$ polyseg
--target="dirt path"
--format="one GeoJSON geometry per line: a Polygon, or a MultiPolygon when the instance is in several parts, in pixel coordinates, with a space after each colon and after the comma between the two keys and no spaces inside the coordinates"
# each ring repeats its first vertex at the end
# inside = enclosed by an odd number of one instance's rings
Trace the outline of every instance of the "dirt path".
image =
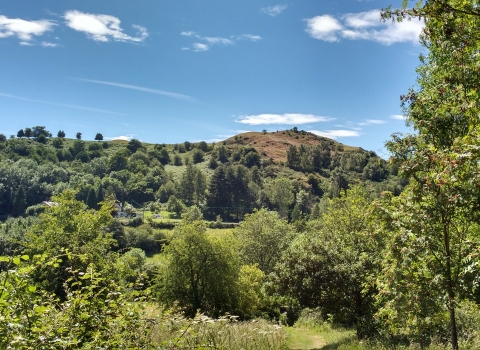
{"type": "Polygon", "coordinates": [[[309,329],[299,328],[294,328],[290,327],[286,329],[288,334],[287,341],[287,345],[290,350],[307,350],[320,349],[327,344],[324,338],[313,331],[309,329]]]}

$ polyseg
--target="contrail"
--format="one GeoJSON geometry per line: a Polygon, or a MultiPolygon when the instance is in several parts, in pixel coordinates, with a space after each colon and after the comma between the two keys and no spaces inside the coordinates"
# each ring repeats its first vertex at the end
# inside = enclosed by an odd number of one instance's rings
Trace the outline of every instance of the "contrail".
{"type": "Polygon", "coordinates": [[[171,97],[177,99],[193,102],[196,100],[190,96],[182,94],[166,91],[155,89],[149,88],[133,85],[119,83],[88,79],[78,78],[71,78],[69,79],[80,81],[113,86],[123,88],[151,93],[171,97]]]}
{"type": "Polygon", "coordinates": [[[67,104],[62,104],[45,101],[26,98],[24,97],[16,96],[11,94],[1,93],[0,91],[0,96],[2,97],[15,99],[24,101],[44,104],[63,107],[83,110],[100,113],[103,113],[117,115],[124,115],[126,114],[101,109],[93,108],[82,106],[67,104]]]}

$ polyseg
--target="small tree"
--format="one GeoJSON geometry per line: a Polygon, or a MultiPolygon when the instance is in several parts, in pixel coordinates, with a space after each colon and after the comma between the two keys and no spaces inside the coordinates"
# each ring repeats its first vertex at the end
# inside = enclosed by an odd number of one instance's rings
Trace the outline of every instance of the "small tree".
{"type": "Polygon", "coordinates": [[[46,144],[47,140],[46,136],[44,134],[40,134],[36,137],[36,141],[43,144],[46,144]]]}
{"type": "Polygon", "coordinates": [[[103,135],[101,133],[97,133],[95,137],[95,140],[100,141],[104,140],[103,139],[103,135]]]}
{"type": "Polygon", "coordinates": [[[81,140],[82,134],[81,132],[77,132],[76,135],[77,140],[81,140]]]}
{"type": "Polygon", "coordinates": [[[30,128],[25,128],[24,136],[28,138],[32,137],[33,135],[32,129],[30,128]]]}
{"type": "Polygon", "coordinates": [[[127,146],[127,149],[132,153],[134,153],[139,149],[143,147],[140,141],[136,139],[131,139],[133,140],[130,140],[127,146]]]}
{"type": "Polygon", "coordinates": [[[237,291],[238,265],[233,246],[214,238],[207,236],[205,226],[202,221],[193,221],[195,222],[181,224],[176,227],[171,241],[164,251],[165,263],[158,276],[156,287],[157,296],[160,303],[166,306],[171,306],[176,302],[185,312],[186,316],[193,317],[198,310],[213,316],[221,315],[227,312],[232,312],[236,309],[237,299],[237,291]]]}
{"type": "Polygon", "coordinates": [[[173,195],[171,195],[167,203],[167,210],[170,212],[174,212],[178,217],[185,207],[183,203],[173,195]]]}
{"type": "Polygon", "coordinates": [[[63,130],[59,130],[57,134],[57,137],[60,138],[65,138],[65,132],[63,130]]]}
{"type": "Polygon", "coordinates": [[[195,149],[193,153],[193,163],[195,164],[200,163],[204,161],[204,155],[203,151],[199,149],[195,149]]]}
{"type": "Polygon", "coordinates": [[[20,138],[25,137],[25,134],[23,129],[20,129],[17,133],[17,137],[20,138]]]}

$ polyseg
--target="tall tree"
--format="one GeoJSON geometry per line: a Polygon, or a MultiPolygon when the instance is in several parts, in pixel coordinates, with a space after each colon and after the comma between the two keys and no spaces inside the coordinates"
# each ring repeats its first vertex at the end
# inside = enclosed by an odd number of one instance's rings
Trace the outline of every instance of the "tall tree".
{"type": "Polygon", "coordinates": [[[17,133],[17,137],[20,138],[25,137],[25,134],[23,129],[20,129],[17,133]]]}
{"type": "MultiPolygon", "coordinates": [[[[424,282],[435,276],[428,285],[428,291],[434,303],[428,310],[421,309],[424,320],[435,315],[441,305],[449,312],[451,343],[453,349],[458,349],[456,309],[460,298],[467,297],[464,287],[468,282],[467,274],[477,265],[468,254],[477,249],[479,240],[472,232],[472,223],[478,222],[480,212],[478,202],[480,195],[478,187],[480,154],[478,145],[480,104],[478,71],[480,42],[478,38],[480,23],[480,14],[477,1],[449,0],[418,1],[416,9],[385,10],[384,18],[396,17],[399,22],[410,16],[425,18],[425,26],[422,42],[429,52],[421,58],[421,64],[418,70],[417,89],[412,89],[401,98],[407,121],[416,131],[415,135],[395,136],[388,146],[400,167],[399,173],[411,181],[404,194],[399,198],[390,214],[397,227],[391,247],[390,260],[391,270],[405,269],[405,279],[399,282],[410,283],[410,287],[400,284],[396,286],[384,278],[384,287],[391,297],[386,307],[398,300],[388,292],[402,288],[415,294],[425,290],[424,282]]],[[[415,316],[405,310],[404,317],[396,321],[392,318],[387,320],[400,327],[415,316]]],[[[396,305],[408,311],[408,305],[405,301],[396,305]]],[[[421,329],[417,333],[420,342],[424,338],[421,329]]]]}
{"type": "Polygon", "coordinates": [[[77,132],[76,135],[77,140],[81,140],[82,136],[82,133],[81,132],[77,132]]]}
{"type": "Polygon", "coordinates": [[[100,141],[104,140],[103,139],[103,135],[101,133],[97,133],[95,137],[95,140],[100,141]]]}
{"type": "Polygon", "coordinates": [[[63,130],[59,130],[57,134],[57,137],[60,138],[65,138],[65,132],[63,130]]]}

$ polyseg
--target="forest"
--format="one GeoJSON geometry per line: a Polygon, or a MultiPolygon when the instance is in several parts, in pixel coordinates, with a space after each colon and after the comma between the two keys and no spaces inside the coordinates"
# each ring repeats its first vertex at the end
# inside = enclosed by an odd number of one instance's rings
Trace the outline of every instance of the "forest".
{"type": "Polygon", "coordinates": [[[385,161],[373,152],[342,144],[298,129],[244,133],[217,143],[196,142],[147,144],[135,139],[128,141],[103,141],[102,133],[95,134],[95,141],[83,141],[81,132],[69,139],[61,129],[55,138],[46,126],[21,127],[16,135],[0,137],[0,348],[13,349],[283,349],[294,348],[288,339],[302,328],[347,336],[319,346],[328,349],[480,349],[480,225],[480,182],[478,36],[480,13],[477,1],[431,0],[382,11],[383,21],[425,20],[421,42],[425,49],[417,69],[417,84],[399,98],[407,123],[415,131],[410,134],[395,134],[385,143],[391,155],[385,161]]]}

